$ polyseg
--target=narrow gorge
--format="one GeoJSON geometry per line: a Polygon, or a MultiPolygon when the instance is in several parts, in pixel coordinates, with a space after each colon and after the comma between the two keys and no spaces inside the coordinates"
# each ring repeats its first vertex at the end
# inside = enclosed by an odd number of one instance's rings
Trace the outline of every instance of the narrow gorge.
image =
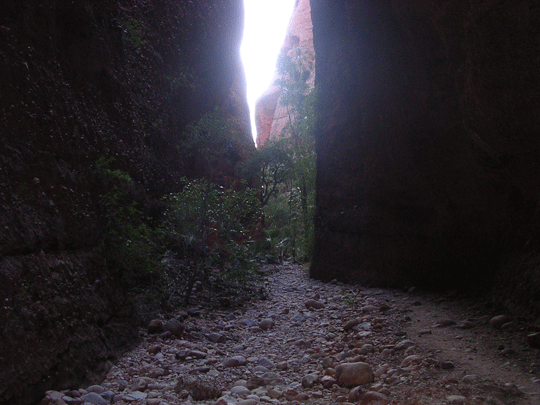
{"type": "MultiPolygon", "coordinates": [[[[0,293],[0,404],[18,405],[38,404],[48,390],[67,390],[100,383],[126,351],[155,339],[139,333],[155,315],[172,311],[168,303],[157,298],[142,305],[134,298],[160,276],[142,272],[126,283],[117,264],[121,258],[144,264],[108,243],[115,223],[128,217],[124,227],[141,236],[146,228],[136,219],[154,220],[165,210],[164,196],[181,191],[188,181],[202,177],[219,184],[238,185],[236,166],[254,153],[243,69],[239,53],[244,18],[242,0],[79,0],[27,0],[3,4],[0,19],[0,293]],[[188,134],[208,135],[202,125],[217,116],[230,135],[216,159],[209,147],[194,149],[188,134]]],[[[277,281],[287,297],[303,300],[324,295],[324,326],[334,328],[338,310],[355,318],[332,294],[342,294],[336,283],[381,288],[408,288],[481,297],[492,311],[504,312],[519,322],[513,325],[523,334],[540,332],[540,42],[540,0],[501,1],[399,0],[296,0],[297,13],[290,26],[289,48],[305,44],[316,56],[317,117],[316,132],[317,171],[314,257],[309,268],[309,291],[299,298],[277,281]]],[[[279,93],[272,89],[257,104],[259,143],[280,134],[279,93]]],[[[397,318],[402,294],[371,291],[361,296],[362,308],[387,297],[397,318]]],[[[391,333],[422,331],[391,323],[391,333]]],[[[290,284],[302,278],[287,270],[283,273],[290,284]]],[[[377,316],[365,315],[373,325],[386,323],[377,316]]],[[[331,347],[346,350],[348,337],[331,347]]],[[[305,401],[337,397],[337,391],[305,401]]],[[[395,338],[377,347],[394,345],[395,338]]]]}

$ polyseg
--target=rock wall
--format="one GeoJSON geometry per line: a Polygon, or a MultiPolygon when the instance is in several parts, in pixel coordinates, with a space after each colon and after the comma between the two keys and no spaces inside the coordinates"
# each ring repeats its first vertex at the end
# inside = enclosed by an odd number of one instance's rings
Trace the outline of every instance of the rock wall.
{"type": "MultiPolygon", "coordinates": [[[[404,1],[312,0],[315,51],[317,55],[317,83],[320,89],[318,135],[316,244],[311,276],[325,280],[333,279],[382,285],[403,286],[409,283],[441,288],[476,288],[488,290],[502,265],[512,253],[530,249],[538,228],[538,212],[540,192],[540,95],[536,85],[540,80],[540,2],[536,0],[522,1],[404,1]]],[[[537,265],[524,280],[520,271],[503,269],[504,279],[512,281],[500,290],[507,297],[516,297],[519,285],[528,284],[526,304],[540,315],[540,307],[530,299],[540,292],[537,265]]]]}
{"type": "MultiPolygon", "coordinates": [[[[255,109],[255,118],[257,130],[257,145],[263,145],[267,140],[276,138],[280,136],[289,119],[286,107],[280,105],[280,98],[281,90],[279,86],[272,85],[257,101],[255,109]]],[[[305,52],[315,57],[315,53],[313,45],[313,26],[311,18],[311,5],[309,0],[297,0],[294,7],[292,16],[288,26],[285,40],[280,53],[284,55],[294,56],[296,48],[300,47],[305,52]]],[[[307,81],[311,89],[314,85],[315,79],[315,71],[307,81]]],[[[280,77],[276,71],[271,83],[275,83],[280,77]]]]}
{"type": "Polygon", "coordinates": [[[95,163],[101,158],[115,158],[112,168],[127,172],[134,180],[134,194],[144,214],[152,214],[161,195],[178,190],[178,178],[205,174],[194,172],[178,147],[186,126],[218,106],[238,130],[239,137],[235,140],[239,158],[253,150],[243,70],[239,53],[243,24],[243,4],[241,0],[156,1],[66,0],[4,2],[0,15],[0,215],[0,325],[0,404],[28,404],[39,400],[48,387],[63,388],[96,381],[106,372],[117,353],[137,341],[138,317],[127,291],[103,257],[103,234],[107,219],[103,217],[105,187],[95,163]]]}

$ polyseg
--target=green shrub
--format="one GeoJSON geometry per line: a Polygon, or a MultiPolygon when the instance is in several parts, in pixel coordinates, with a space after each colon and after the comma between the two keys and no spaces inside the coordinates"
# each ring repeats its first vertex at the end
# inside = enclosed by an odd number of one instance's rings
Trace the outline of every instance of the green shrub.
{"type": "Polygon", "coordinates": [[[186,184],[182,192],[171,194],[165,198],[168,205],[160,231],[165,245],[175,256],[176,278],[182,285],[184,304],[188,304],[195,283],[200,282],[204,287],[229,286],[244,282],[257,269],[249,243],[257,229],[260,215],[259,203],[254,190],[244,187],[226,189],[202,179],[190,181],[185,180],[186,184]]]}

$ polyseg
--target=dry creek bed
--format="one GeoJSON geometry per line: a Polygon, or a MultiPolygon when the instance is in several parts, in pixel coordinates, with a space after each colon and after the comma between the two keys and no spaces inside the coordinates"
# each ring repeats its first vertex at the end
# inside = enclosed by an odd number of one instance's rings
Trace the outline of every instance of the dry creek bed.
{"type": "Polygon", "coordinates": [[[515,404],[540,404],[540,352],[536,347],[540,334],[523,320],[515,320],[494,312],[484,304],[454,297],[427,294],[423,292],[360,288],[339,283],[322,283],[308,278],[305,270],[299,265],[265,266],[270,293],[267,300],[252,302],[235,311],[206,311],[202,306],[151,323],[148,329],[141,330],[142,343],[121,358],[101,384],[70,391],[49,391],[42,403],[60,405],[83,404],[150,405],[201,404],[217,405],[294,404],[361,404],[365,405],[410,404],[515,404]]]}

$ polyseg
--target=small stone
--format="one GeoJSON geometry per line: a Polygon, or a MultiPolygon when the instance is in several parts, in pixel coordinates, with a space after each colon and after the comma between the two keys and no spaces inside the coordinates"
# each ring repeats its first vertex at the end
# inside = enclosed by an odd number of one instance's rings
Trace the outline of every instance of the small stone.
{"type": "Polygon", "coordinates": [[[353,330],[354,327],[361,323],[361,319],[357,318],[349,321],[343,326],[344,331],[349,332],[347,331],[353,330]]]}
{"type": "Polygon", "coordinates": [[[51,400],[56,401],[62,399],[62,397],[65,395],[62,393],[57,391],[49,390],[50,391],[46,391],[46,397],[51,400]]]}
{"type": "Polygon", "coordinates": [[[224,335],[216,333],[210,333],[207,337],[208,339],[214,343],[225,343],[226,341],[226,339],[224,335]]]}
{"type": "Polygon", "coordinates": [[[374,346],[371,344],[364,344],[357,350],[359,351],[355,351],[357,354],[364,355],[371,353],[374,351],[374,346]]]}
{"type": "Polygon", "coordinates": [[[275,364],[270,360],[266,358],[262,358],[258,361],[258,365],[262,366],[268,369],[271,369],[275,367],[275,364]]]}
{"type": "Polygon", "coordinates": [[[158,378],[165,375],[166,373],[164,369],[159,367],[151,370],[148,374],[149,377],[152,378],[158,378]]]}
{"type": "Polygon", "coordinates": [[[306,317],[301,314],[296,314],[292,319],[292,321],[298,324],[304,323],[307,319],[306,317]]]}
{"type": "Polygon", "coordinates": [[[389,398],[384,394],[381,392],[369,391],[364,394],[364,395],[361,400],[360,405],[388,405],[390,402],[389,398]]]}
{"type": "Polygon", "coordinates": [[[298,401],[303,402],[309,400],[310,396],[308,394],[304,393],[300,393],[298,394],[291,399],[294,401],[298,401]]]}
{"type": "Polygon", "coordinates": [[[325,357],[322,362],[322,365],[324,369],[325,369],[329,368],[333,366],[333,361],[331,357],[325,357]]]}
{"type": "Polygon", "coordinates": [[[282,397],[283,396],[283,392],[280,390],[276,388],[272,388],[268,390],[268,396],[273,399],[278,399],[282,397]]]}
{"type": "Polygon", "coordinates": [[[237,405],[255,405],[259,404],[259,401],[254,399],[248,399],[237,402],[237,405]]]}
{"type": "Polygon", "coordinates": [[[115,395],[116,394],[112,391],[106,391],[100,394],[102,398],[103,398],[109,402],[111,402],[115,395]]]}
{"type": "Polygon", "coordinates": [[[469,402],[466,397],[461,396],[457,395],[451,395],[446,398],[448,403],[453,405],[456,404],[468,404],[469,402]]]}
{"type": "Polygon", "coordinates": [[[161,351],[161,346],[157,345],[153,345],[149,347],[148,346],[147,352],[150,354],[154,355],[161,351]]]}
{"type": "Polygon", "coordinates": [[[198,359],[202,359],[207,357],[207,353],[197,350],[191,350],[188,352],[188,356],[194,358],[198,359]]]}
{"type": "Polygon", "coordinates": [[[262,376],[263,382],[265,386],[273,386],[284,385],[285,381],[281,376],[277,374],[272,372],[267,372],[269,373],[266,373],[262,376]]]}
{"type": "Polygon", "coordinates": [[[178,337],[182,336],[182,335],[184,331],[184,327],[182,323],[176,319],[173,318],[165,323],[163,326],[163,330],[171,332],[174,335],[178,337]]]}
{"type": "Polygon", "coordinates": [[[322,377],[320,381],[324,388],[329,389],[335,384],[337,383],[336,379],[332,377],[327,375],[327,376],[322,377]]]}
{"type": "Polygon", "coordinates": [[[476,325],[472,322],[467,320],[462,322],[458,325],[458,328],[463,329],[471,329],[475,327],[476,325]]]}
{"type": "Polygon", "coordinates": [[[432,334],[432,331],[429,329],[424,329],[419,331],[419,336],[428,335],[428,334],[432,334]]]}
{"type": "Polygon", "coordinates": [[[423,359],[424,358],[420,355],[411,355],[407,357],[402,361],[401,366],[402,368],[406,368],[413,364],[418,363],[420,363],[423,359]]]}
{"type": "Polygon", "coordinates": [[[311,388],[318,382],[318,378],[316,375],[312,374],[307,374],[309,375],[304,376],[302,380],[302,386],[305,388],[311,388]]]}
{"type": "Polygon", "coordinates": [[[257,366],[253,368],[252,372],[254,373],[258,373],[262,374],[268,372],[269,370],[269,369],[263,366],[257,365],[257,366]]]}
{"type": "Polygon", "coordinates": [[[355,403],[359,401],[362,397],[364,395],[365,391],[362,387],[358,386],[357,386],[350,391],[348,395],[348,401],[355,403]]]}
{"type": "Polygon", "coordinates": [[[234,356],[234,357],[224,360],[223,365],[226,367],[235,367],[244,366],[247,362],[246,358],[243,356],[234,356]]]}
{"type": "Polygon", "coordinates": [[[93,385],[86,388],[87,392],[95,392],[93,393],[101,394],[106,391],[102,386],[98,385],[93,385]]]}
{"type": "Polygon", "coordinates": [[[438,322],[437,323],[434,327],[446,327],[455,325],[457,323],[454,321],[449,319],[445,319],[438,322]]]}
{"type": "Polygon", "coordinates": [[[322,302],[315,300],[309,300],[305,302],[305,305],[306,309],[322,309],[324,308],[324,304],[322,302]]]}
{"type": "Polygon", "coordinates": [[[81,399],[85,402],[95,405],[108,405],[108,402],[100,395],[94,392],[89,392],[89,393],[82,396],[81,399]]]}
{"type": "Polygon", "coordinates": [[[139,391],[136,391],[132,392],[123,396],[123,400],[127,402],[132,402],[146,399],[147,395],[148,394],[139,391]]]}
{"type": "Polygon", "coordinates": [[[191,316],[192,317],[199,317],[201,314],[201,310],[197,308],[189,308],[187,311],[187,315],[191,316]]]}
{"type": "Polygon", "coordinates": [[[353,327],[353,330],[357,332],[366,331],[371,329],[372,327],[371,323],[367,322],[363,322],[353,327]]]}
{"type": "Polygon", "coordinates": [[[148,326],[148,333],[151,334],[155,334],[163,332],[163,324],[162,320],[159,319],[155,319],[151,321],[150,322],[148,326]]]}
{"type": "Polygon", "coordinates": [[[269,318],[262,320],[258,325],[260,329],[265,331],[270,329],[274,327],[274,320],[270,318],[269,318]]]}
{"type": "Polygon", "coordinates": [[[250,394],[251,392],[247,387],[243,386],[235,386],[231,388],[230,392],[234,394],[246,396],[250,394]]]}
{"type": "Polygon", "coordinates": [[[392,353],[393,355],[394,350],[393,349],[385,348],[381,353],[381,358],[384,359],[388,358],[392,353]]]}
{"type": "Polygon", "coordinates": [[[454,368],[455,367],[453,363],[449,361],[443,361],[440,363],[441,369],[446,370],[450,370],[454,368]]]}
{"type": "Polygon", "coordinates": [[[394,349],[399,351],[408,349],[410,347],[415,346],[415,344],[413,341],[409,340],[404,340],[395,345],[394,349]]]}
{"type": "Polygon", "coordinates": [[[283,370],[281,371],[288,370],[289,365],[287,361],[285,361],[277,364],[276,367],[278,370],[283,370]]]}
{"type": "Polygon", "coordinates": [[[491,317],[490,323],[493,328],[497,329],[501,329],[503,325],[509,322],[510,322],[510,318],[508,316],[504,315],[499,315],[492,318],[491,317]]]}
{"type": "Polygon", "coordinates": [[[471,384],[476,382],[478,380],[478,376],[474,374],[470,374],[472,375],[468,375],[464,376],[462,380],[463,382],[471,384]]]}
{"type": "Polygon", "coordinates": [[[373,382],[374,378],[373,372],[369,364],[362,362],[358,362],[354,363],[347,363],[336,366],[336,377],[337,381],[340,386],[348,387],[348,388],[373,382]]]}
{"type": "MultiPolygon", "coordinates": [[[[62,399],[66,405],[78,405],[83,404],[83,400],[80,398],[73,398],[68,396],[64,396],[60,399],[62,399]]],[[[56,404],[58,405],[58,403],[56,404]]]]}

